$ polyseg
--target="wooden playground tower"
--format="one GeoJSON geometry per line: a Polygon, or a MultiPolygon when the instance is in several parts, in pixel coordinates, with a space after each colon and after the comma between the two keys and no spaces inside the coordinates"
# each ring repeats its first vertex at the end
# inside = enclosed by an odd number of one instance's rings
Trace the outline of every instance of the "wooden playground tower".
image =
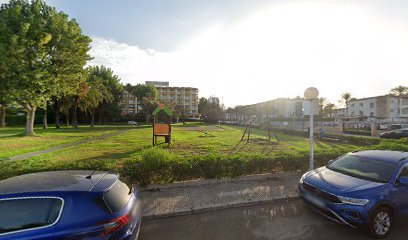
{"type": "Polygon", "coordinates": [[[164,104],[160,103],[158,107],[156,108],[152,114],[153,116],[153,135],[152,144],[154,147],[157,143],[157,137],[163,137],[165,138],[165,142],[170,145],[171,143],[171,121],[173,114],[171,110],[166,106],[164,104]],[[162,117],[165,116],[165,120],[160,120],[159,117],[162,117]]]}

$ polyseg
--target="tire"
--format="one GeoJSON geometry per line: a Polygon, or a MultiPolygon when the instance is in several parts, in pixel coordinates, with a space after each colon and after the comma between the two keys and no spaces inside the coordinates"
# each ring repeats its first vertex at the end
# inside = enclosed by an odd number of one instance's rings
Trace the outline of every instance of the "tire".
{"type": "Polygon", "coordinates": [[[385,207],[378,207],[373,213],[371,217],[368,225],[368,229],[369,233],[373,238],[378,239],[382,239],[387,237],[390,233],[394,220],[393,215],[391,210],[385,207]]]}

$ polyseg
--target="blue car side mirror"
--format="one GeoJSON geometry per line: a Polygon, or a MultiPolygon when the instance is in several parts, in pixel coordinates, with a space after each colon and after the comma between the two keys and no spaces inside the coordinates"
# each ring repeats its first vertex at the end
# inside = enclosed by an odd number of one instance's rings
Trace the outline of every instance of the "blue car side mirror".
{"type": "Polygon", "coordinates": [[[399,183],[405,185],[407,185],[408,187],[408,177],[403,176],[405,177],[400,177],[399,179],[399,183]]]}

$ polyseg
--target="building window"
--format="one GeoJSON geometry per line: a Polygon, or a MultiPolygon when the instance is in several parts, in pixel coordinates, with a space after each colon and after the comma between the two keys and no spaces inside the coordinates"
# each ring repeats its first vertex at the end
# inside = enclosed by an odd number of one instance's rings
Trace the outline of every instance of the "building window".
{"type": "Polygon", "coordinates": [[[128,105],[128,108],[135,108],[135,106],[133,105],[128,105]]]}
{"type": "Polygon", "coordinates": [[[370,104],[370,108],[374,108],[374,102],[371,102],[370,104]]]}
{"type": "Polygon", "coordinates": [[[134,104],[134,100],[129,100],[129,104],[134,104]]]}
{"type": "Polygon", "coordinates": [[[363,115],[363,111],[359,111],[359,114],[362,115],[363,115]]]}
{"type": "Polygon", "coordinates": [[[355,103],[351,104],[351,108],[352,107],[356,106],[353,104],[355,103]]]}
{"type": "Polygon", "coordinates": [[[364,103],[360,103],[360,105],[359,103],[360,107],[364,107],[364,103]]]}
{"type": "Polygon", "coordinates": [[[374,117],[374,112],[370,112],[370,116],[373,117],[374,117]]]}

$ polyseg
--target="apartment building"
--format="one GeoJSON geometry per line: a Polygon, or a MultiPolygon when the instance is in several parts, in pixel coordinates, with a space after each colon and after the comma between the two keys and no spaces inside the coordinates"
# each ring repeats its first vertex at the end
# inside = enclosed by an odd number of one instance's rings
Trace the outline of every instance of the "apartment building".
{"type": "Polygon", "coordinates": [[[156,87],[169,87],[169,82],[167,81],[145,81],[145,84],[148,85],[152,85],[156,87]]]}
{"type": "Polygon", "coordinates": [[[400,102],[398,97],[390,95],[384,95],[382,96],[378,96],[351,100],[348,104],[346,110],[346,116],[351,117],[369,117],[373,119],[376,119],[388,121],[408,121],[408,96],[401,97],[400,102]]]}
{"type": "Polygon", "coordinates": [[[123,93],[123,98],[121,104],[122,115],[133,115],[138,113],[138,112],[141,108],[142,107],[138,106],[137,98],[127,91],[125,90],[123,93]]]}
{"type": "Polygon", "coordinates": [[[200,116],[198,110],[198,89],[190,87],[171,87],[165,86],[167,87],[156,87],[158,91],[159,95],[159,101],[176,106],[179,110],[183,112],[182,115],[191,118],[199,118],[200,116]]]}

